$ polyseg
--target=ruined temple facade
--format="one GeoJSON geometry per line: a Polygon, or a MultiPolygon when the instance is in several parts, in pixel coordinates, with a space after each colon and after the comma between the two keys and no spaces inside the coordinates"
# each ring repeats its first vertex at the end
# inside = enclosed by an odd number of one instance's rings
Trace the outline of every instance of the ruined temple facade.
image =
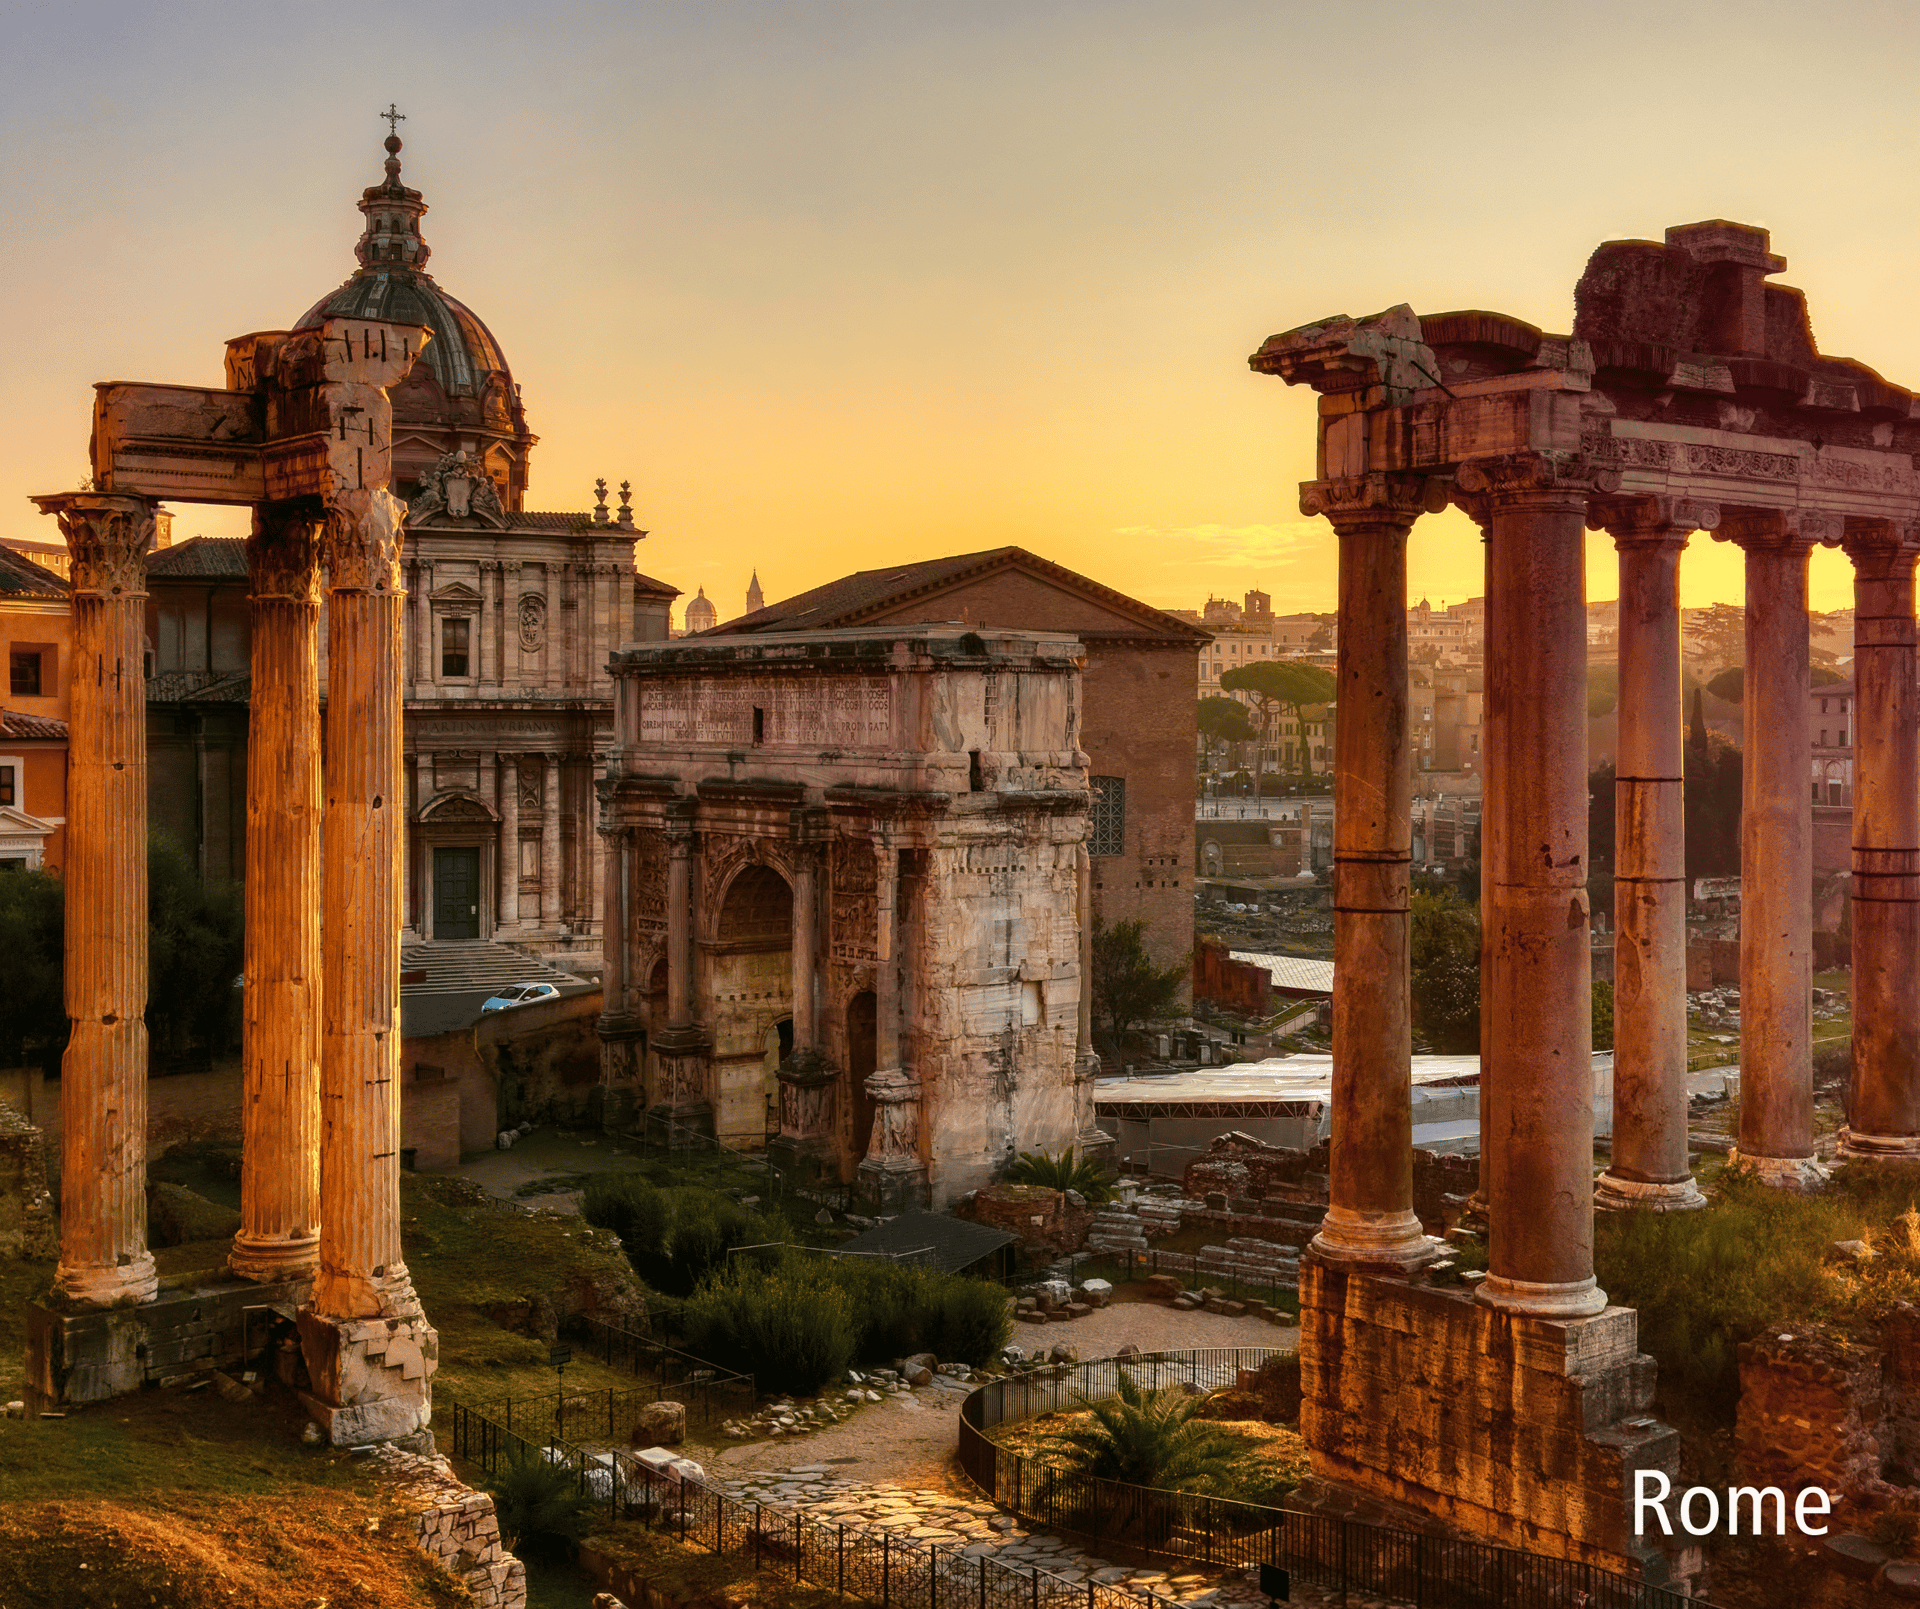
{"type": "Polygon", "coordinates": [[[589,512],[538,512],[525,506],[534,436],[504,353],[483,321],[428,274],[422,193],[401,183],[398,158],[357,203],[365,219],[354,274],[297,321],[296,331],[315,329],[327,318],[385,319],[425,327],[433,338],[393,395],[392,485],[407,503],[404,677],[408,815],[406,936],[423,941],[511,940],[588,970],[598,963],[603,860],[594,824],[594,781],[612,729],[611,651],[625,643],[666,640],[674,588],[639,573],[629,487],[611,510],[604,482],[589,512]]]}
{"type": "Polygon", "coordinates": [[[1740,1158],[1778,1189],[1819,1188],[1812,1121],[1808,557],[1817,544],[1841,547],[1855,566],[1857,633],[1853,722],[1853,1084],[1842,1153],[1862,1162],[1920,1155],[1920,725],[1916,722],[1915,569],[1920,547],[1920,398],[1857,363],[1818,352],[1802,292],[1770,282],[1784,267],[1762,230],[1715,220],[1598,248],[1579,281],[1570,335],[1487,311],[1336,317],[1271,338],[1252,366],[1319,392],[1319,477],[1301,487],[1302,512],[1327,518],[1340,537],[1339,724],[1335,766],[1335,1098],[1328,1215],[1302,1267],[1303,1426],[1317,1474],[1526,1547],[1683,1576],[1697,1557],[1659,1555],[1629,1531],[1628,1501],[1637,1468],[1677,1475],[1678,1437],[1649,1416],[1654,1367],[1637,1349],[1637,1315],[1610,1303],[1594,1278],[1584,572],[1587,529],[1612,535],[1620,558],[1614,1140],[1596,1204],[1614,1210],[1685,1210],[1700,1204],[1687,1159],[1685,912],[1679,567],[1694,532],[1739,545],[1746,565],[1740,1158]],[[1486,542],[1485,784],[1482,827],[1483,1175],[1491,1270],[1470,1292],[1424,1282],[1435,1251],[1411,1209],[1407,916],[1412,757],[1406,715],[1406,547],[1418,516],[1454,505],[1471,515],[1486,542]]]}
{"type": "Polygon", "coordinates": [[[774,1163],[801,1177],[853,1183],[872,1211],[943,1204],[992,1179],[1021,1149],[1057,1150],[1092,1139],[1090,1012],[1085,982],[1090,882],[1087,755],[1080,749],[1082,645],[1068,634],[917,626],[684,639],[615,655],[617,741],[603,791],[602,833],[608,838],[607,947],[602,1094],[611,1112],[644,1112],[650,1131],[670,1140],[712,1135],[732,1147],[767,1147],[774,1163]]]}

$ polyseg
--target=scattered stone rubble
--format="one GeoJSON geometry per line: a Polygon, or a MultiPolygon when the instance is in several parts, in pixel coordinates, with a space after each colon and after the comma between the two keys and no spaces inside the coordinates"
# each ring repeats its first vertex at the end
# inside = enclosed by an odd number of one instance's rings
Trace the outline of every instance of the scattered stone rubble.
{"type": "Polygon", "coordinates": [[[799,1400],[786,1396],[773,1398],[752,1414],[728,1421],[721,1426],[721,1434],[736,1441],[760,1437],[795,1436],[843,1422],[860,1406],[893,1397],[912,1400],[913,1386],[943,1385],[956,1390],[984,1379],[965,1363],[939,1363],[932,1354],[925,1353],[896,1361],[894,1367],[847,1371],[843,1383],[811,1399],[799,1400]]]}
{"type": "Polygon", "coordinates": [[[526,1609],[525,1565],[502,1546],[492,1495],[470,1489],[455,1476],[450,1462],[443,1456],[405,1453],[386,1445],[370,1455],[381,1476],[406,1498],[418,1500],[424,1505],[408,1518],[418,1550],[438,1560],[463,1583],[477,1609],[526,1609]]]}

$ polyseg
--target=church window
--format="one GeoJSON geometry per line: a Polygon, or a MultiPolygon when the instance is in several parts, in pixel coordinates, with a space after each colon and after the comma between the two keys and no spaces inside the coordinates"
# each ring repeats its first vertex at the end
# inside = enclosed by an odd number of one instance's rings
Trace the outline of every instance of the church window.
{"type": "Polygon", "coordinates": [[[471,619],[464,617],[448,617],[441,621],[441,673],[443,677],[464,677],[468,675],[471,619]]]}
{"type": "Polygon", "coordinates": [[[18,774],[16,766],[12,763],[0,764],[0,806],[15,806],[19,803],[16,779],[18,774]]]}
{"type": "Polygon", "coordinates": [[[1090,856],[1116,856],[1123,853],[1125,832],[1125,782],[1123,778],[1097,776],[1090,779],[1092,792],[1089,849],[1090,856]]]}

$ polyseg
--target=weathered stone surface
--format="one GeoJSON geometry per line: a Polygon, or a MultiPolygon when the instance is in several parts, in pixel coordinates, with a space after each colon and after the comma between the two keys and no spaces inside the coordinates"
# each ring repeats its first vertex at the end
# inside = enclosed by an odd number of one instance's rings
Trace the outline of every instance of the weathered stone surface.
{"type": "Polygon", "coordinates": [[[682,1403],[662,1400],[643,1407],[635,1419],[630,1439],[632,1446],[677,1446],[684,1440],[686,1424],[686,1409],[682,1403]]]}
{"type": "Polygon", "coordinates": [[[4,1101],[0,1101],[0,1256],[16,1256],[28,1260],[48,1260],[58,1255],[58,1240],[50,1193],[47,1184],[41,1131],[4,1101]]]}

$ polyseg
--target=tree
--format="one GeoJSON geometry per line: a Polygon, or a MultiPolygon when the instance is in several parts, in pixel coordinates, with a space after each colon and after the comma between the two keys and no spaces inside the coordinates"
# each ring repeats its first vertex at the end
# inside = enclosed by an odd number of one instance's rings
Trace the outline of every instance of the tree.
{"type": "Polygon", "coordinates": [[[1440,1052],[1469,1054],[1479,1046],[1480,984],[1480,922],[1476,907],[1450,891],[1423,891],[1412,894],[1410,905],[1411,993],[1414,1029],[1440,1052]]]}
{"type": "Polygon", "coordinates": [[[1709,732],[1703,745],[1688,744],[1685,751],[1684,809],[1685,869],[1689,881],[1699,877],[1739,875],[1741,866],[1742,752],[1720,733],[1709,732]]]}
{"type": "Polygon", "coordinates": [[[1614,991],[1611,983],[1603,980],[1594,980],[1591,985],[1592,1048],[1597,1051],[1614,1049],[1614,991]]]}
{"type": "Polygon", "coordinates": [[[1737,704],[1743,702],[1744,666],[1736,665],[1722,670],[1707,682],[1706,690],[1722,701],[1737,704]]]}
{"type": "Polygon", "coordinates": [[[1227,692],[1244,691],[1254,698],[1261,717],[1261,742],[1255,778],[1259,776],[1275,715],[1281,710],[1290,710],[1295,724],[1301,727],[1299,748],[1303,771],[1312,772],[1304,728],[1306,706],[1327,704],[1334,699],[1338,686],[1335,676],[1322,668],[1293,661],[1263,661],[1233,667],[1221,675],[1220,686],[1227,692]]]}
{"type": "Polygon", "coordinates": [[[1258,734],[1245,705],[1234,699],[1220,696],[1209,696],[1198,701],[1197,724],[1200,734],[1212,743],[1237,744],[1252,740],[1258,734]]]}
{"type": "Polygon", "coordinates": [[[1725,665],[1743,656],[1745,640],[1745,611],[1741,606],[1718,602],[1705,608],[1685,611],[1684,634],[1691,647],[1690,658],[1725,665]]]}
{"type": "Polygon", "coordinates": [[[48,1072],[56,1070],[67,1039],[68,1023],[62,992],[64,935],[62,883],[58,877],[41,869],[0,872],[0,954],[6,957],[6,984],[0,988],[0,1065],[11,1066],[35,1062],[48,1072]]]}
{"type": "Polygon", "coordinates": [[[1843,683],[1848,679],[1836,670],[1820,664],[1812,664],[1810,668],[1810,687],[1816,687],[1834,685],[1843,683]]]}
{"type": "Polygon", "coordinates": [[[1590,882],[1596,878],[1611,877],[1614,868],[1616,819],[1616,767],[1611,761],[1595,768],[1589,775],[1589,845],[1588,862],[1590,882]]]}
{"type": "Polygon", "coordinates": [[[1704,689],[1696,685],[1693,692],[1687,740],[1689,760],[1696,755],[1704,761],[1708,751],[1708,729],[1704,712],[1704,689]]]}
{"type": "Polygon", "coordinates": [[[1188,975],[1190,958],[1185,957],[1167,968],[1157,967],[1145,946],[1146,919],[1138,918],[1108,925],[1095,918],[1092,946],[1094,1010],[1106,1019],[1115,1042],[1122,1045],[1130,1029],[1175,1014],[1188,975]]]}
{"type": "Polygon", "coordinates": [[[1204,1496],[1247,1499],[1260,1495],[1268,1480],[1252,1447],[1224,1427],[1197,1417],[1206,1400],[1176,1385],[1153,1390],[1138,1383],[1123,1369],[1116,1371],[1117,1397],[1100,1400],[1078,1399],[1090,1419],[1046,1436],[1040,1445],[1044,1458],[1072,1475],[1152,1489],[1204,1496]]]}
{"type": "Polygon", "coordinates": [[[1598,664],[1588,667],[1587,713],[1590,719],[1601,718],[1614,711],[1618,703],[1619,685],[1619,669],[1617,664],[1598,664]]]}
{"type": "Polygon", "coordinates": [[[156,828],[148,836],[149,1000],[146,1018],[154,1061],[205,1064],[229,1049],[238,1038],[240,998],[232,983],[244,964],[244,904],[239,883],[201,880],[187,851],[156,828]]]}

